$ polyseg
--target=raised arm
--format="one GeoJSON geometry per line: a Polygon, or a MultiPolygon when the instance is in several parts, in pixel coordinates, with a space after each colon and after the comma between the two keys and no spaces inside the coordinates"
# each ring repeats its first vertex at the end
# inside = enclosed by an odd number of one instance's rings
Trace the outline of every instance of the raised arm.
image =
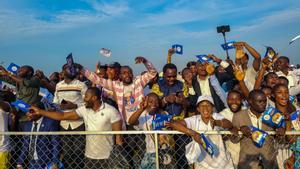
{"type": "Polygon", "coordinates": [[[115,85],[114,81],[113,81],[109,79],[100,78],[97,74],[85,68],[81,70],[83,71],[82,72],[85,77],[90,80],[93,84],[102,86],[104,88],[108,90],[113,91],[114,89],[114,85],[115,85]]]}
{"type": "Polygon", "coordinates": [[[245,76],[245,72],[236,66],[234,66],[234,73],[235,77],[239,82],[240,87],[242,92],[245,97],[246,98],[247,98],[249,94],[249,90],[246,85],[244,80],[245,76]]]}
{"type": "Polygon", "coordinates": [[[132,125],[138,124],[138,120],[141,115],[146,108],[148,104],[148,98],[147,96],[143,98],[142,102],[141,102],[139,107],[138,110],[131,115],[128,121],[129,124],[132,125]]]}
{"type": "MultiPolygon", "coordinates": [[[[136,64],[140,64],[143,63],[148,71],[144,74],[140,76],[141,80],[141,83],[143,87],[147,85],[151,79],[152,79],[156,76],[157,72],[155,68],[152,63],[145,58],[140,56],[137,56],[135,60],[136,64]]],[[[139,79],[138,77],[137,79],[139,79]]]]}
{"type": "Polygon", "coordinates": [[[23,79],[13,74],[12,74],[6,70],[3,66],[0,66],[0,78],[1,76],[3,80],[11,84],[15,83],[13,82],[18,83],[22,83],[23,81],[23,79]]]}
{"type": "Polygon", "coordinates": [[[175,52],[173,48],[170,48],[168,51],[167,62],[168,64],[173,62],[171,60],[172,58],[172,56],[175,52]]]}
{"type": "Polygon", "coordinates": [[[254,69],[254,70],[259,71],[260,67],[261,59],[261,55],[251,46],[247,43],[245,42],[239,42],[237,43],[241,43],[242,47],[243,45],[247,50],[254,58],[252,65],[254,69]]]}

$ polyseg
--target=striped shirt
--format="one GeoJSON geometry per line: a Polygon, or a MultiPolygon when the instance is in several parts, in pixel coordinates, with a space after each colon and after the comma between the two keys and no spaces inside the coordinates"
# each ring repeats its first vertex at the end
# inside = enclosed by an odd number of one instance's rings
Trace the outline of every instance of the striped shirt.
{"type": "MultiPolygon", "coordinates": [[[[125,100],[124,93],[124,87],[125,89],[123,82],[119,81],[113,81],[111,80],[98,77],[97,74],[86,69],[84,69],[84,75],[94,84],[99,85],[106,89],[114,92],[116,97],[116,101],[118,106],[119,111],[121,112],[121,116],[123,121],[123,129],[126,129],[125,124],[126,122],[128,125],[128,121],[129,119],[131,114],[127,114],[126,109],[125,111],[124,98],[125,100]]],[[[148,62],[144,64],[148,70],[148,72],[142,75],[140,75],[134,78],[133,83],[129,86],[132,87],[132,96],[134,100],[133,105],[133,107],[138,107],[141,102],[143,97],[144,97],[144,93],[143,89],[151,79],[153,79],[157,73],[156,69],[153,67],[152,63],[148,62]]]]}
{"type": "MultiPolygon", "coordinates": [[[[66,84],[64,80],[59,82],[56,86],[56,90],[54,94],[54,98],[53,103],[57,104],[61,104],[62,100],[69,101],[77,105],[77,107],[85,106],[84,105],[84,101],[83,101],[85,93],[87,89],[87,87],[85,83],[76,79],[66,84]]],[[[74,129],[78,127],[83,124],[83,120],[78,120],[74,121],[64,120],[63,122],[62,120],[60,126],[67,130],[70,125],[71,129],[74,129]]],[[[73,110],[64,110],[64,112],[68,112],[73,110]]]]}

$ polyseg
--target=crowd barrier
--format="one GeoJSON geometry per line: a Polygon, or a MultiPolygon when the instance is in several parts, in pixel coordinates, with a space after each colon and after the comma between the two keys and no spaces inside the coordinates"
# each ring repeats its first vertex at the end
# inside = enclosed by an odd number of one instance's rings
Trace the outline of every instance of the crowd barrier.
{"type": "MultiPolygon", "coordinates": [[[[15,169],[20,160],[23,161],[22,168],[35,168],[28,158],[35,158],[29,155],[31,140],[35,138],[36,142],[35,155],[44,159],[38,159],[39,163],[37,168],[63,168],[67,169],[86,168],[102,168],[102,163],[104,168],[177,168],[194,168],[194,164],[189,164],[189,160],[186,157],[186,149],[190,144],[192,139],[188,136],[176,131],[85,131],[77,131],[75,132],[0,132],[0,144],[3,142],[4,138],[8,139],[10,147],[6,157],[1,151],[0,162],[0,169],[15,169]],[[103,144],[99,139],[100,137],[107,136],[114,138],[115,135],[123,135],[123,146],[113,145],[110,154],[107,160],[103,161],[99,164],[98,162],[85,157],[85,145],[88,141],[90,147],[98,147],[97,153],[100,151],[99,146],[107,150],[112,145],[103,144]]],[[[222,136],[223,143],[225,148],[224,152],[227,156],[227,160],[217,162],[221,163],[227,162],[229,158],[232,164],[237,168],[239,159],[239,143],[233,143],[230,138],[233,135],[227,131],[197,131],[208,136],[222,136]]],[[[290,148],[292,144],[285,141],[281,138],[276,136],[274,131],[267,131],[269,141],[264,143],[275,147],[272,158],[277,159],[278,167],[283,169],[283,164],[286,159],[292,156],[290,148]]],[[[285,136],[294,137],[299,137],[300,131],[288,131],[285,136]]],[[[256,160],[260,160],[261,156],[255,156],[256,160]]],[[[252,161],[254,157],[249,156],[248,159],[252,161]]],[[[217,157],[222,152],[215,152],[217,157]]],[[[219,151],[223,151],[221,148],[219,151]]]]}

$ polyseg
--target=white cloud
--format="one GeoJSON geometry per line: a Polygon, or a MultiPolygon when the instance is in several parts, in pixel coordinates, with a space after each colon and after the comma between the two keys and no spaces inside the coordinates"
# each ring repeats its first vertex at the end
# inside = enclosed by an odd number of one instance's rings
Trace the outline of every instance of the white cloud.
{"type": "Polygon", "coordinates": [[[40,14],[34,12],[30,13],[21,12],[17,10],[7,9],[0,9],[0,29],[1,33],[0,37],[6,36],[10,34],[23,34],[21,35],[43,33],[47,32],[62,31],[69,29],[91,24],[98,23],[107,19],[114,17],[122,16],[129,9],[127,5],[122,3],[112,3],[114,4],[106,3],[97,3],[96,1],[92,1],[91,5],[96,11],[88,10],[83,10],[79,9],[75,10],[67,10],[52,14],[48,17],[52,18],[48,20],[41,17],[40,14]]]}
{"type": "Polygon", "coordinates": [[[127,3],[123,2],[106,3],[106,2],[99,1],[93,0],[86,1],[91,4],[91,5],[96,11],[101,12],[106,15],[111,16],[120,16],[129,11],[129,7],[127,3]]]}
{"type": "Polygon", "coordinates": [[[255,31],[262,29],[268,29],[274,27],[283,25],[289,23],[298,23],[298,22],[300,18],[300,8],[293,8],[295,9],[290,9],[272,12],[265,16],[254,20],[250,21],[250,23],[244,25],[237,28],[236,31],[240,32],[244,32],[255,31]]]}

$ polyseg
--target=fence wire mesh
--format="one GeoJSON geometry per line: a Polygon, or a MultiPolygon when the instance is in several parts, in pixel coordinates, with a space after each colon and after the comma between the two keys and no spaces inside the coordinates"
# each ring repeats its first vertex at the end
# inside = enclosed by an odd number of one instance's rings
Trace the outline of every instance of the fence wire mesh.
{"type": "Polygon", "coordinates": [[[14,132],[0,133],[0,143],[10,147],[5,151],[0,151],[0,169],[25,168],[34,168],[41,169],[48,168],[80,169],[84,168],[95,169],[103,168],[124,169],[130,168],[135,169],[148,169],[157,168],[170,169],[217,168],[225,169],[230,168],[261,168],[268,169],[277,168],[284,169],[290,163],[292,166],[296,161],[295,155],[299,153],[300,142],[299,136],[300,132],[288,132],[287,135],[279,137],[270,132],[261,149],[253,144],[252,139],[240,136],[234,136],[227,132],[205,132],[205,134],[215,150],[213,157],[209,156],[204,149],[200,146],[200,152],[197,152],[197,146],[191,137],[174,131],[121,131],[119,132],[19,132],[14,132]],[[114,137],[117,133],[123,136],[123,145],[118,145],[113,144],[114,137]]]}

